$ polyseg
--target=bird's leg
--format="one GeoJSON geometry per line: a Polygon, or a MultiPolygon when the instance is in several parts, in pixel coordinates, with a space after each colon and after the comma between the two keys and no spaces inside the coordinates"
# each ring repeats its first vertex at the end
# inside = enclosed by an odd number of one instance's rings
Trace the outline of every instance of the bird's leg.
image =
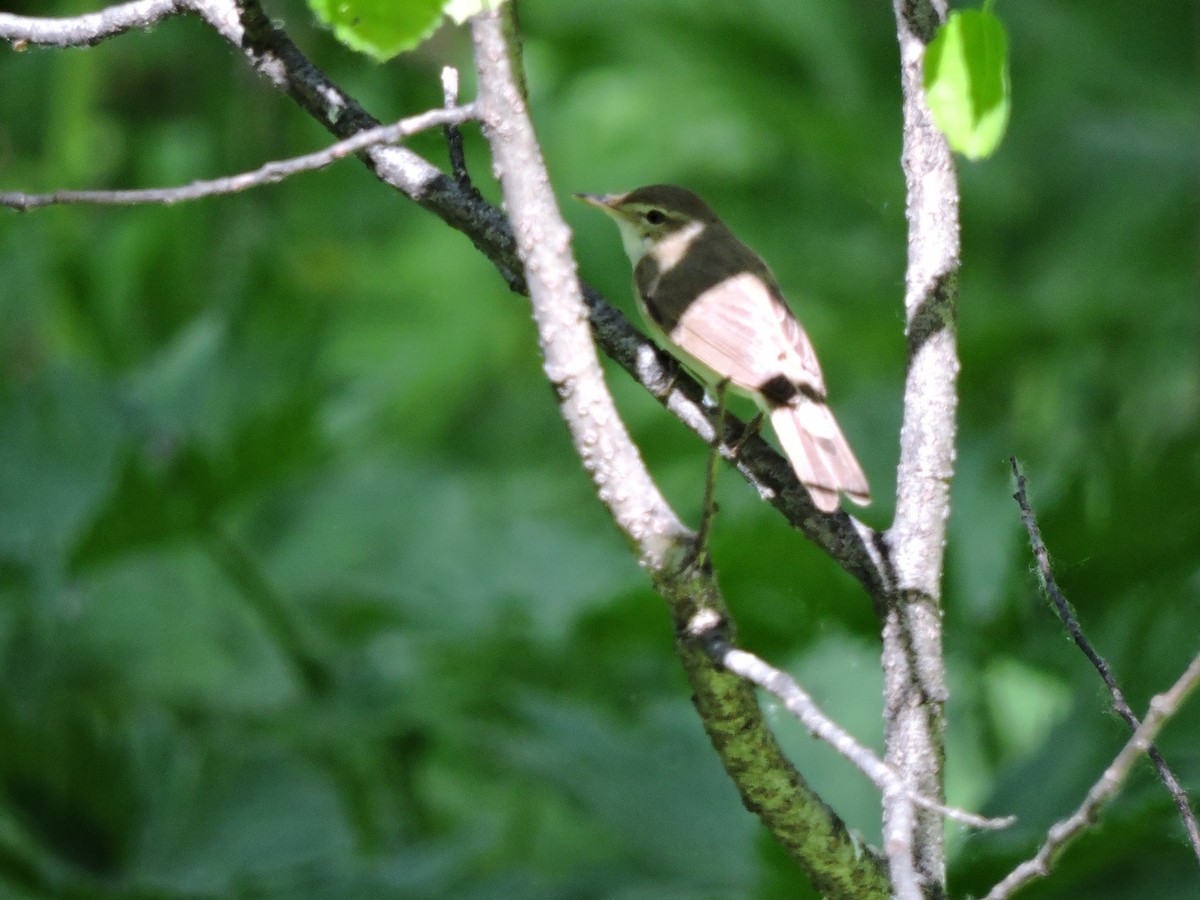
{"type": "Polygon", "coordinates": [[[746,425],[743,430],[742,434],[731,448],[733,457],[739,457],[746,443],[754,436],[759,434],[764,418],[764,413],[760,410],[746,425]]]}
{"type": "Polygon", "coordinates": [[[710,564],[708,542],[712,521],[717,511],[717,507],[714,498],[717,465],[724,436],[725,412],[725,397],[729,379],[723,379],[715,385],[716,420],[714,428],[714,438],[711,444],[706,471],[704,498],[700,522],[695,541],[695,563],[703,568],[710,564]]]}
{"type": "Polygon", "coordinates": [[[668,364],[660,365],[660,376],[653,385],[649,385],[655,397],[661,401],[666,401],[675,389],[679,379],[679,364],[673,360],[668,364]]]}

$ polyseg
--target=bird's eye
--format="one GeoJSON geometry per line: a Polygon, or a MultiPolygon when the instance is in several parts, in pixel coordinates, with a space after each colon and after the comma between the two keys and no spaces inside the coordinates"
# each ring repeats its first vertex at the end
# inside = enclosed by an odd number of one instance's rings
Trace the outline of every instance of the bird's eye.
{"type": "Polygon", "coordinates": [[[651,209],[645,213],[645,218],[648,223],[652,225],[660,225],[666,221],[666,216],[660,209],[651,209]]]}

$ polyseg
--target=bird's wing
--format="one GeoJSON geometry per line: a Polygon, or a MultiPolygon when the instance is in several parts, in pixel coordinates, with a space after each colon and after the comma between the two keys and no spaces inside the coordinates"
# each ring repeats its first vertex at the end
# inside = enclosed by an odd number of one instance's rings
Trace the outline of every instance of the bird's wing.
{"type": "Polygon", "coordinates": [[[823,398],[825,391],[823,379],[812,345],[802,327],[781,298],[769,274],[742,271],[732,277],[715,284],[690,303],[668,335],[671,340],[718,378],[728,378],[734,386],[751,393],[782,377],[786,382],[815,397],[823,398]]]}

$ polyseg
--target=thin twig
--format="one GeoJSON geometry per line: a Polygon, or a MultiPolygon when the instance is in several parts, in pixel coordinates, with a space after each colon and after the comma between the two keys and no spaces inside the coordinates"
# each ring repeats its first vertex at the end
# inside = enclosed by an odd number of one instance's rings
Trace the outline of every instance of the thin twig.
{"type": "Polygon", "coordinates": [[[913,837],[916,832],[916,818],[913,799],[904,793],[885,793],[883,799],[890,821],[884,825],[884,851],[887,857],[896,900],[922,900],[926,895],[916,868],[916,849],[913,845],[913,837]]]}
{"type": "MultiPolygon", "coordinates": [[[[452,172],[456,181],[465,188],[474,189],[466,163],[464,143],[462,133],[457,124],[448,122],[444,126],[444,133],[448,148],[448,154],[452,172]]],[[[457,68],[447,66],[442,69],[441,77],[443,89],[444,105],[446,109],[452,109],[458,106],[459,94],[459,74],[457,68]]]]}
{"type": "Polygon", "coordinates": [[[708,564],[710,559],[708,545],[713,519],[716,513],[714,494],[717,475],[717,463],[724,436],[728,379],[724,379],[715,386],[717,408],[713,439],[707,459],[705,474],[705,483],[701,517],[695,540],[695,550],[696,563],[702,567],[708,564]]]}
{"type": "Polygon", "coordinates": [[[781,701],[784,705],[814,737],[825,742],[857,768],[883,793],[908,797],[917,805],[972,828],[997,830],[1012,826],[1016,817],[988,818],[943,804],[916,791],[906,784],[899,773],[851,735],[824,712],[791,675],[773,666],[754,654],[732,647],[724,634],[723,623],[708,615],[695,616],[688,630],[690,635],[702,642],[710,656],[723,667],[763,689],[781,701]]]}
{"type": "MultiPolygon", "coordinates": [[[[1056,612],[1074,642],[1097,670],[1112,698],[1113,708],[1132,730],[1136,730],[1140,723],[1130,707],[1112,672],[1108,661],[1097,652],[1086,636],[1070,605],[1056,582],[1049,556],[1028,497],[1026,480],[1014,456],[1009,458],[1016,485],[1014,497],[1019,506],[1022,520],[1028,535],[1042,585],[1056,612]]],[[[1195,855],[1200,861],[1200,832],[1186,792],[1155,746],[1151,744],[1146,751],[1157,773],[1169,792],[1176,806],[1195,855]]]]}
{"type": "Polygon", "coordinates": [[[275,183],[304,172],[318,170],[355,153],[383,144],[393,144],[424,130],[451,122],[456,123],[476,118],[477,112],[474,103],[451,109],[436,109],[386,125],[363,131],[311,154],[270,162],[255,170],[217,179],[196,181],[186,185],[168,188],[103,191],[97,190],[59,191],[43,194],[29,194],[22,192],[0,193],[0,205],[23,211],[56,204],[135,205],[153,204],[165,205],[240,192],[255,187],[275,183]]]}
{"type": "Polygon", "coordinates": [[[30,44],[63,47],[80,47],[89,46],[133,29],[142,29],[172,16],[190,12],[193,5],[189,0],[134,0],[80,16],[56,18],[22,16],[8,13],[0,13],[0,38],[20,47],[30,44]]]}
{"type": "Polygon", "coordinates": [[[1056,857],[1076,836],[1096,822],[1101,806],[1115,795],[1123,784],[1138,756],[1147,751],[1156,735],[1178,710],[1187,696],[1200,682],[1200,653],[1198,653],[1180,677],[1168,691],[1151,699],[1146,715],[1129,740],[1088,792],[1084,800],[1073,814],[1050,828],[1045,842],[1033,857],[1017,866],[987,894],[986,900],[1005,900],[1026,884],[1049,873],[1056,857]]]}

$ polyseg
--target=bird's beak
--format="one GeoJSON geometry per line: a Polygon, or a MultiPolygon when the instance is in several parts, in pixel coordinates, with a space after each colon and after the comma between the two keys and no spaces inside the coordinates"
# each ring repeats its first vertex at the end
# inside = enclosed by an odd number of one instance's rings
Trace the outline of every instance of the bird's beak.
{"type": "Polygon", "coordinates": [[[612,213],[615,205],[622,195],[611,194],[609,195],[604,195],[584,193],[575,193],[571,195],[579,201],[598,208],[606,212],[612,213]]]}

